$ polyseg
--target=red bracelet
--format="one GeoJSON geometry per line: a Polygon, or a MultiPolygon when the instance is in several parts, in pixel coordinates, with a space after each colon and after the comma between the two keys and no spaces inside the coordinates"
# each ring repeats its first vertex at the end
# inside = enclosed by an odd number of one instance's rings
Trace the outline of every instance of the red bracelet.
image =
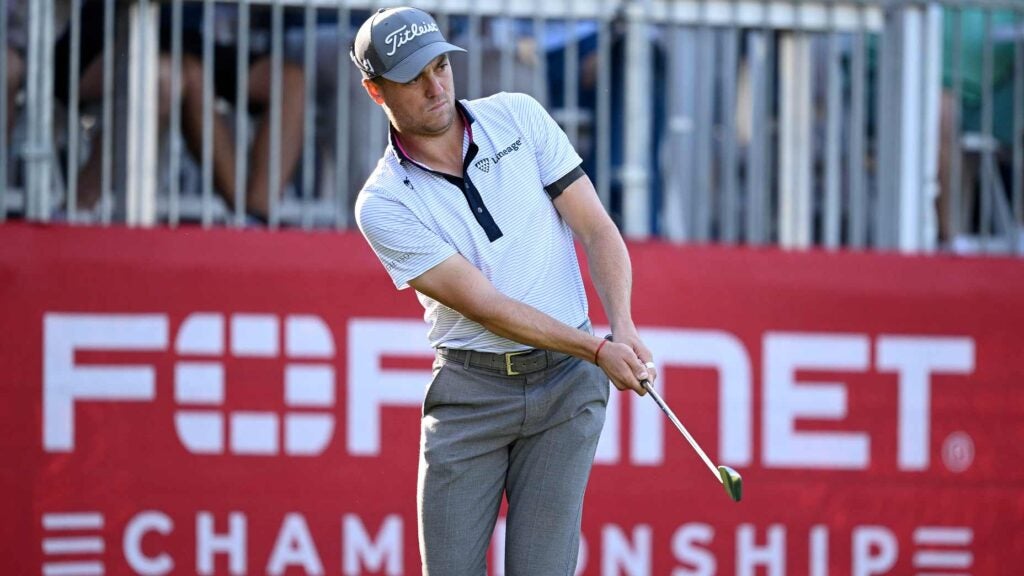
{"type": "Polygon", "coordinates": [[[598,360],[599,354],[604,345],[610,340],[604,339],[603,338],[601,342],[598,346],[595,351],[594,358],[594,364],[596,365],[598,364],[598,360]]]}

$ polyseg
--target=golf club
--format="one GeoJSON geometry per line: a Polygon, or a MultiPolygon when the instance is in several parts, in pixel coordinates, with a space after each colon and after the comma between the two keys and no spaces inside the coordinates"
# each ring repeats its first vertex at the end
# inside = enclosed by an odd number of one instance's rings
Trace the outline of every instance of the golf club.
{"type": "Polygon", "coordinates": [[[737,471],[727,466],[715,466],[698,444],[649,382],[645,380],[641,383],[660,408],[684,436],[724,488],[733,501],[740,502],[742,495],[742,478],[737,471]]]}
{"type": "MultiPolygon", "coordinates": [[[[742,495],[742,478],[737,471],[727,466],[715,466],[710,459],[660,396],[648,380],[642,380],[641,384],[698,454],[715,477],[723,486],[730,498],[736,502],[740,502],[742,495]]],[[[612,334],[607,334],[604,339],[612,341],[612,334]]]]}

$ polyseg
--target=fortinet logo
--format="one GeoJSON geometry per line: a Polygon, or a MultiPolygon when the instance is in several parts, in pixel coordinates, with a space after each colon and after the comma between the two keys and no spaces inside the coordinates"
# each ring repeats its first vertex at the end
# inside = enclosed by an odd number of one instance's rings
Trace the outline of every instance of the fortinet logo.
{"type": "MultiPolygon", "coordinates": [[[[308,315],[226,314],[199,312],[189,315],[173,335],[167,314],[46,314],[44,320],[43,445],[46,452],[69,452],[75,449],[75,404],[89,401],[153,402],[157,378],[153,366],[75,364],[76,351],[105,350],[170,352],[173,340],[176,436],[191,454],[217,454],[312,456],[322,454],[334,437],[337,382],[335,367],[340,364],[331,331],[323,318],[308,315]],[[253,411],[227,411],[223,405],[227,383],[221,362],[228,357],[283,358],[282,391],[285,414],[253,411]]],[[[658,364],[660,393],[669,401],[686,388],[670,368],[712,369],[717,375],[719,405],[717,460],[735,467],[753,466],[753,454],[760,454],[760,467],[780,469],[867,470],[871,464],[872,431],[853,429],[845,420],[851,408],[847,400],[848,384],[806,374],[879,374],[894,383],[897,401],[893,413],[880,415],[895,420],[896,467],[903,471],[927,471],[931,466],[933,376],[965,378],[975,371],[975,346],[972,338],[959,336],[870,335],[850,333],[765,332],[755,354],[735,335],[723,330],[645,329],[641,331],[658,364]],[[760,358],[760,404],[755,404],[755,358],[760,358]],[[760,434],[755,435],[754,421],[761,422],[760,434]]],[[[424,343],[424,325],[420,320],[353,319],[346,322],[344,446],[348,456],[377,457],[382,451],[382,412],[393,407],[419,408],[430,371],[431,350],[424,343]],[[393,357],[423,357],[423,369],[389,369],[380,360],[393,357]]],[[[666,424],[654,403],[632,395],[612,394],[595,463],[601,465],[661,466],[665,460],[666,424]],[[628,430],[622,422],[625,408],[631,411],[628,430]]],[[[939,450],[949,471],[964,472],[974,458],[974,443],[965,431],[950,433],[939,450]]]]}

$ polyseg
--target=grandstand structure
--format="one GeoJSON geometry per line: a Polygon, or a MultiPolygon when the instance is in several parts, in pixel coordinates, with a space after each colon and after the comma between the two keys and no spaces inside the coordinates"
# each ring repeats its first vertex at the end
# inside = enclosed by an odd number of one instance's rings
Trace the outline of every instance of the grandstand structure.
{"type": "MultiPolygon", "coordinates": [[[[527,92],[541,100],[577,146],[604,202],[628,238],[660,237],[673,242],[895,250],[908,253],[955,252],[1020,253],[1024,198],[1024,72],[1024,7],[1010,0],[945,0],[938,2],[887,0],[434,0],[417,5],[435,13],[450,37],[470,52],[454,59],[458,97],[475,98],[500,90],[527,92]],[[942,131],[943,117],[952,117],[951,129],[942,131]]],[[[13,135],[6,147],[0,218],[87,224],[249,226],[260,223],[246,216],[246,179],[263,170],[271,183],[267,226],[351,229],[353,199],[386,143],[386,118],[364,94],[346,50],[358,23],[378,2],[332,0],[220,2],[200,0],[96,0],[110,8],[100,25],[83,21],[81,2],[38,0],[25,11],[25,79],[11,117],[0,118],[13,135]],[[235,190],[218,190],[212,123],[228,125],[237,150],[247,150],[260,121],[248,94],[250,57],[223,62],[225,44],[247,53],[259,49],[270,58],[269,163],[242,152],[234,159],[235,190]],[[203,68],[202,145],[186,145],[182,86],[183,54],[196,56],[203,68]],[[302,70],[301,141],[282,143],[282,68],[293,65],[302,70]],[[80,98],[83,39],[102,35],[103,91],[98,99],[80,98]],[[91,154],[102,157],[99,199],[83,200],[81,170],[91,154]],[[217,93],[215,76],[235,75],[235,93],[217,93]],[[48,62],[61,57],[77,63],[60,79],[48,62]],[[291,145],[299,158],[292,174],[279,160],[291,145]],[[69,103],[53,98],[54,84],[69,85],[69,103]],[[257,35],[252,26],[261,14],[267,24],[257,35]]]]}

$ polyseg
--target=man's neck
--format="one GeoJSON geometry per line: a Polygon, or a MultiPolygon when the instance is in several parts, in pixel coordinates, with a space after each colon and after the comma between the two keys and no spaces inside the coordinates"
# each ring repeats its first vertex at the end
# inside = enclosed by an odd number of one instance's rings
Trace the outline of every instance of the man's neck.
{"type": "Polygon", "coordinates": [[[409,157],[417,162],[440,172],[462,177],[462,148],[465,125],[461,112],[457,110],[454,122],[444,133],[436,135],[419,135],[396,132],[396,136],[403,152],[409,157]]]}

